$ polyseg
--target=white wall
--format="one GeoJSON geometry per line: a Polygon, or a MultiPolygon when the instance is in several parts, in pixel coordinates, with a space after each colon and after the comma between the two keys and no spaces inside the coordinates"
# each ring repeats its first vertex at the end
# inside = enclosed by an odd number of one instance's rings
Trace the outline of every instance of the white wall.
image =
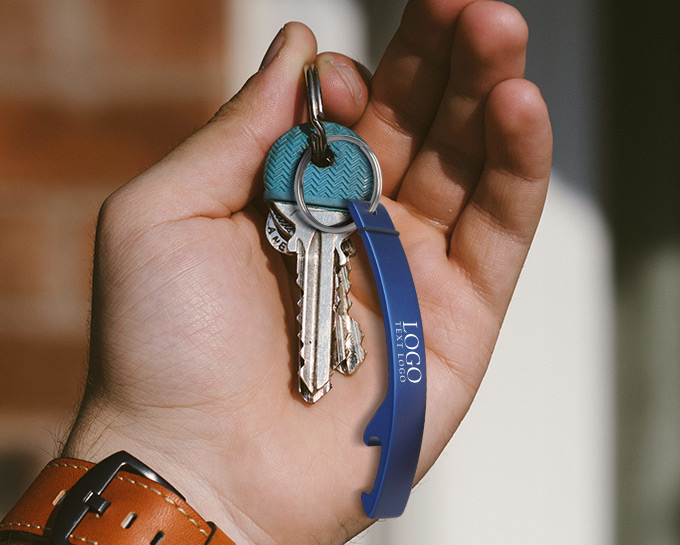
{"type": "Polygon", "coordinates": [[[356,59],[365,60],[367,52],[367,26],[358,2],[354,0],[333,1],[329,0],[232,0],[226,2],[227,6],[225,10],[228,42],[226,46],[228,61],[225,84],[228,97],[236,92],[243,84],[258,68],[270,42],[285,23],[291,21],[301,21],[312,29],[317,39],[319,52],[330,50],[339,51],[356,59]]]}

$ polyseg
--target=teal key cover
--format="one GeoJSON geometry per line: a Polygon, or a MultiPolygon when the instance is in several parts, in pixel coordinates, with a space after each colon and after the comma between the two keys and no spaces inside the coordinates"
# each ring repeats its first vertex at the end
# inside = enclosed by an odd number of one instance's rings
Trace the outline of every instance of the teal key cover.
{"type": "MultiPolygon", "coordinates": [[[[328,144],[335,155],[334,163],[330,167],[320,168],[310,162],[306,167],[303,184],[305,202],[309,205],[342,210],[347,210],[349,200],[370,200],[373,189],[373,175],[370,162],[358,146],[346,141],[337,141],[328,144]]],[[[264,200],[270,201],[295,203],[294,184],[296,171],[303,153],[311,144],[310,135],[313,131],[311,124],[304,124],[293,128],[280,137],[273,145],[267,156],[264,169],[264,200]]],[[[332,123],[323,123],[328,135],[350,135],[358,138],[358,135],[346,127],[332,123]]]]}

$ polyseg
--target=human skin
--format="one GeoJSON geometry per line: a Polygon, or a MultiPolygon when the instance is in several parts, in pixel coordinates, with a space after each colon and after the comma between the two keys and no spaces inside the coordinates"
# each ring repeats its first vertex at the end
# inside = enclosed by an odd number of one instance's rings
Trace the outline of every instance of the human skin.
{"type": "Polygon", "coordinates": [[[379,302],[366,258],[362,253],[352,258],[352,314],[362,326],[368,356],[354,377],[333,376],[333,390],[312,407],[301,401],[296,390],[296,290],[289,261],[264,241],[265,209],[262,204],[262,169],[267,150],[280,135],[305,120],[304,64],[318,63],[327,118],[353,128],[377,153],[384,175],[383,201],[401,235],[420,301],[428,365],[426,425],[416,480],[428,470],[449,440],[471,404],[485,372],[507,307],[541,214],[551,166],[552,138],[547,109],[538,89],[524,78],[527,24],[513,7],[498,2],[459,0],[412,0],[374,76],[338,53],[317,54],[314,34],[300,22],[287,24],[265,57],[266,63],[208,123],[157,164],[115,192],[103,203],[97,229],[93,289],[90,369],[82,406],[62,455],[95,461],[124,448],[177,486],[194,508],[240,544],[341,544],[371,523],[361,508],[360,493],[372,488],[380,450],[364,446],[361,433],[386,393],[385,340],[379,302]]]}

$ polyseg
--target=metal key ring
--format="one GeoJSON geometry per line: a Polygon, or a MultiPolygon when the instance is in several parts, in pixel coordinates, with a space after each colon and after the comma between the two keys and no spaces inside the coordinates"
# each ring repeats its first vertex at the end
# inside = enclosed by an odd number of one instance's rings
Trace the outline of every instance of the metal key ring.
{"type": "Polygon", "coordinates": [[[309,120],[314,129],[311,135],[312,151],[312,162],[318,166],[330,166],[334,158],[333,154],[328,147],[328,141],[325,128],[321,122],[324,118],[323,105],[320,80],[317,66],[314,64],[309,64],[304,66],[304,74],[307,90],[307,99],[309,120]]]}
{"type": "MultiPolygon", "coordinates": [[[[347,222],[331,225],[327,225],[320,222],[312,215],[304,199],[303,189],[304,173],[311,159],[312,149],[308,146],[303,152],[295,174],[294,191],[296,203],[304,215],[307,222],[317,229],[325,232],[337,234],[350,233],[356,229],[355,223],[351,219],[347,222]]],[[[327,136],[327,142],[346,141],[358,146],[370,162],[373,174],[373,193],[369,205],[370,212],[374,213],[378,206],[382,190],[382,172],[377,157],[371,148],[362,140],[356,136],[337,134],[327,136]]]]}

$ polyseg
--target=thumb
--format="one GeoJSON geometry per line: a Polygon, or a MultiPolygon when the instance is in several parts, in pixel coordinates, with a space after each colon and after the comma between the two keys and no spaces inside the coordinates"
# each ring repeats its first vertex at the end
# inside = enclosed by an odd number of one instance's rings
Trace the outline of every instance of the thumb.
{"type": "Polygon", "coordinates": [[[137,218],[153,223],[200,216],[215,217],[227,217],[243,208],[258,190],[257,180],[268,150],[277,138],[291,127],[302,122],[305,109],[305,93],[303,65],[314,61],[316,54],[316,40],[311,30],[301,23],[288,23],[281,30],[272,43],[264,58],[262,67],[230,101],[221,107],[217,114],[202,128],[187,139],[162,160],[116,192],[115,199],[122,200],[135,209],[137,218]]]}

